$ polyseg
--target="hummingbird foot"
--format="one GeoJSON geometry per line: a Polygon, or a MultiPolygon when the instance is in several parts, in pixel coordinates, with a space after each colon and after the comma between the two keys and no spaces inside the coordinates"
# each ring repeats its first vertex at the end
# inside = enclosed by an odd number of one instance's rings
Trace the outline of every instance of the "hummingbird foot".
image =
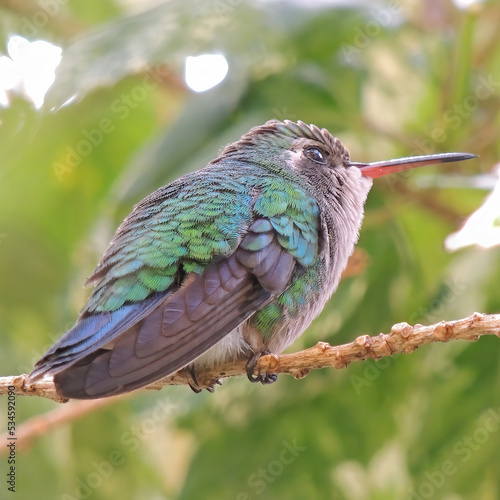
{"type": "Polygon", "coordinates": [[[188,383],[189,386],[194,393],[199,394],[204,389],[211,393],[215,393],[215,384],[221,385],[221,380],[215,380],[213,384],[207,385],[201,385],[198,380],[197,377],[196,369],[193,365],[189,365],[183,369],[189,376],[191,380],[188,383]]]}
{"type": "Polygon", "coordinates": [[[264,385],[271,384],[275,382],[278,378],[278,374],[269,374],[267,373],[254,375],[254,372],[257,365],[259,359],[264,355],[270,354],[271,351],[265,350],[260,352],[255,352],[249,359],[246,365],[246,371],[248,379],[253,383],[257,383],[259,382],[264,385]]]}

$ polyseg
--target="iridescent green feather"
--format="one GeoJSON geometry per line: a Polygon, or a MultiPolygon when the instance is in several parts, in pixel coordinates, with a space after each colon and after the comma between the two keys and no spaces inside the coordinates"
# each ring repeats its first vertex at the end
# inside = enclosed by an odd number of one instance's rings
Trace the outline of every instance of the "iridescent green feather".
{"type": "MultiPolygon", "coordinates": [[[[84,312],[113,311],[127,302],[141,301],[153,293],[166,291],[174,282],[179,271],[200,273],[217,257],[230,255],[235,249],[251,223],[257,217],[266,217],[277,233],[279,243],[293,255],[303,267],[310,266],[317,254],[318,211],[314,198],[292,182],[249,165],[239,164],[211,166],[203,171],[191,174],[154,193],[139,204],[118,230],[112,245],[91,278],[97,283],[84,312]]],[[[283,304],[278,303],[278,309],[266,309],[261,320],[270,325],[282,312],[283,304]]],[[[292,294],[300,295],[300,284],[294,283],[290,289],[292,294]]],[[[253,250],[258,250],[265,242],[255,238],[253,250]]],[[[263,230],[262,239],[268,238],[263,230]]]]}
{"type": "Polygon", "coordinates": [[[300,313],[301,307],[306,304],[306,300],[310,300],[319,290],[319,285],[317,279],[318,274],[323,266],[323,262],[318,262],[317,264],[306,269],[303,272],[291,285],[286,291],[276,298],[274,302],[266,306],[256,313],[251,319],[251,324],[257,329],[264,339],[269,339],[275,331],[276,327],[280,324],[285,315],[291,317],[295,317],[300,313]]]}

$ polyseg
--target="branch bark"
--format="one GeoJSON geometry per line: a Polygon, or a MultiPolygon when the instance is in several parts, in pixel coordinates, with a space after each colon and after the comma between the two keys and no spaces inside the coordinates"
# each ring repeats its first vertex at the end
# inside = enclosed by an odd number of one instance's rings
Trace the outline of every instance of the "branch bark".
{"type": "MultiPolygon", "coordinates": [[[[488,315],[475,313],[469,317],[451,322],[443,321],[433,325],[425,326],[418,324],[412,326],[406,323],[399,323],[393,326],[390,333],[374,336],[362,335],[349,344],[334,346],[321,342],[308,349],[294,353],[278,355],[272,354],[264,356],[258,361],[257,372],[264,373],[290,374],[298,379],[306,376],[310,370],[331,367],[339,369],[346,368],[352,361],[363,361],[369,359],[379,359],[399,353],[410,353],[422,345],[438,342],[446,342],[454,340],[476,341],[482,335],[495,335],[500,337],[500,314],[488,315]]],[[[13,386],[16,396],[38,396],[48,398],[60,403],[68,401],[58,395],[51,379],[47,378],[29,385],[25,374],[17,376],[0,377],[0,395],[5,395],[13,386]]],[[[245,374],[245,360],[238,361],[197,374],[198,383],[203,387],[210,387],[220,379],[245,374]]],[[[158,390],[167,385],[188,385],[191,380],[190,376],[182,370],[150,385],[145,389],[158,390]]]]}

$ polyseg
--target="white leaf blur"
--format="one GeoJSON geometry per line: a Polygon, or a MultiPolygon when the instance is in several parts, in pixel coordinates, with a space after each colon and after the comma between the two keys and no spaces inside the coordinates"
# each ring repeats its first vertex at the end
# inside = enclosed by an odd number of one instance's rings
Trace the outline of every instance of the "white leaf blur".
{"type": "Polygon", "coordinates": [[[445,247],[448,251],[452,252],[470,245],[476,245],[486,249],[491,247],[500,245],[500,163],[494,167],[492,173],[496,173],[497,181],[493,190],[487,197],[484,202],[466,221],[462,228],[458,231],[448,236],[445,241],[445,247]]]}

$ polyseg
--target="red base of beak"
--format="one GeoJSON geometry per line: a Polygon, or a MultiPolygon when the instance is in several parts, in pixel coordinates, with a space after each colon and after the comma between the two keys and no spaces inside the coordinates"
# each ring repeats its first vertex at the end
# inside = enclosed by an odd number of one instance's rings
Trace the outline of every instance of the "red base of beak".
{"type": "Polygon", "coordinates": [[[450,162],[461,161],[471,159],[477,157],[477,155],[466,153],[444,153],[437,154],[402,158],[365,164],[365,163],[350,162],[350,166],[357,166],[361,171],[364,176],[375,178],[390,174],[399,172],[422,166],[450,162]]]}

